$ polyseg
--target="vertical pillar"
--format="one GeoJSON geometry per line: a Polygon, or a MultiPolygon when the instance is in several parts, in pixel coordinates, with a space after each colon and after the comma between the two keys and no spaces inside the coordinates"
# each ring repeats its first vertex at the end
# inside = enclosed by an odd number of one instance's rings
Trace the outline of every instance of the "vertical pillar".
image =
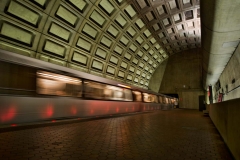
{"type": "Polygon", "coordinates": [[[213,97],[212,90],[212,86],[210,84],[209,89],[209,101],[211,105],[213,102],[213,97]]]}

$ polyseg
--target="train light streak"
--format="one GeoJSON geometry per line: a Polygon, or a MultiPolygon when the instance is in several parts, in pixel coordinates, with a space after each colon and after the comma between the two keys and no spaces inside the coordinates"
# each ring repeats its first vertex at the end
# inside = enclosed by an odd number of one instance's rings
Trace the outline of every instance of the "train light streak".
{"type": "Polygon", "coordinates": [[[118,84],[118,86],[126,88],[130,88],[132,87],[128,86],[122,84],[118,84]]]}
{"type": "Polygon", "coordinates": [[[38,72],[37,74],[40,76],[53,79],[58,80],[69,82],[71,82],[80,83],[81,81],[75,78],[73,78],[69,77],[56,74],[45,72],[46,73],[42,72],[38,72]]]}

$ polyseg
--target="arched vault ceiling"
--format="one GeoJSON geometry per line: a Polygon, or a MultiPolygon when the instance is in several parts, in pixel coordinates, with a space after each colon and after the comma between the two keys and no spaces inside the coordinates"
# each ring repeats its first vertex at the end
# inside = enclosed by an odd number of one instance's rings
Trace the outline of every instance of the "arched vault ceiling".
{"type": "Polygon", "coordinates": [[[199,0],[0,0],[0,48],[59,65],[120,81],[135,85],[140,87],[147,88],[152,75],[159,64],[173,54],[189,48],[195,48],[200,46],[200,21],[199,0]]]}

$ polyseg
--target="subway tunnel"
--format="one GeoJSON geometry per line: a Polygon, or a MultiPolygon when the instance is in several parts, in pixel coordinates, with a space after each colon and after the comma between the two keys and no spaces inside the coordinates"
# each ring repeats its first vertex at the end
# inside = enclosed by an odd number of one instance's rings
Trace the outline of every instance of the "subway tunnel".
{"type": "MultiPolygon", "coordinates": [[[[178,99],[180,109],[189,109],[202,111],[209,116],[234,158],[240,159],[239,149],[240,139],[239,119],[240,75],[239,71],[240,65],[240,50],[239,46],[240,36],[240,2],[235,0],[116,0],[0,0],[0,58],[1,66],[0,71],[4,74],[0,74],[0,91],[1,97],[8,93],[15,94],[29,90],[37,86],[26,81],[32,87],[27,88],[20,82],[15,81],[9,76],[5,75],[7,68],[3,62],[26,63],[25,58],[32,62],[31,66],[38,62],[42,62],[47,67],[55,66],[61,73],[65,74],[70,70],[76,75],[92,76],[91,79],[112,84],[119,84],[140,90],[147,90],[151,93],[157,93],[172,96],[178,99]],[[5,91],[11,88],[10,83],[17,87],[17,91],[5,91]]],[[[22,73],[28,69],[9,66],[9,71],[19,76],[27,77],[32,75],[22,73]]],[[[9,109],[11,113],[2,116],[4,111],[0,109],[2,118],[7,119],[12,117],[16,107],[12,105],[9,109]]],[[[52,115],[51,107],[47,107],[48,112],[52,115]]],[[[71,112],[76,112],[73,106],[71,112]]],[[[69,84],[68,87],[75,88],[69,84]]]]}

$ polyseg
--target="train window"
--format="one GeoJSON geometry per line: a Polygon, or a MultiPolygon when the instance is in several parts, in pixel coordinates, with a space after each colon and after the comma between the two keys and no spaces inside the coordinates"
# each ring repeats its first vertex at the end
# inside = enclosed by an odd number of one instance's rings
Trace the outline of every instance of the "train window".
{"type": "Polygon", "coordinates": [[[169,104],[172,104],[172,99],[170,98],[168,98],[169,102],[169,104]]]}
{"type": "Polygon", "coordinates": [[[168,104],[169,103],[168,98],[165,98],[165,103],[168,104]]]}
{"type": "Polygon", "coordinates": [[[100,99],[107,100],[115,100],[128,101],[133,101],[132,94],[131,90],[119,87],[109,85],[95,82],[89,81],[84,81],[84,93],[86,98],[100,99]]]}
{"type": "Polygon", "coordinates": [[[0,61],[0,94],[5,94],[24,95],[33,95],[35,94],[36,86],[36,79],[35,75],[36,71],[35,68],[32,68],[27,66],[23,66],[11,63],[0,61]]]}
{"type": "Polygon", "coordinates": [[[169,98],[169,104],[172,104],[172,100],[173,99],[169,98]]]}
{"type": "Polygon", "coordinates": [[[174,98],[174,105],[176,105],[177,107],[178,103],[178,99],[176,98],[174,98]]]}
{"type": "Polygon", "coordinates": [[[161,96],[159,96],[159,102],[162,103],[163,103],[163,97],[161,96]]]}
{"type": "Polygon", "coordinates": [[[164,103],[165,105],[166,101],[166,97],[162,97],[162,103],[164,103]]]}
{"type": "Polygon", "coordinates": [[[134,101],[142,101],[142,96],[141,92],[136,91],[132,91],[134,97],[134,101]]]}
{"type": "Polygon", "coordinates": [[[42,94],[51,95],[64,96],[68,96],[81,97],[82,95],[82,81],[79,79],[71,77],[53,73],[42,71],[38,71],[37,74],[37,93],[42,94]]]}
{"type": "Polygon", "coordinates": [[[146,102],[158,103],[158,100],[156,95],[149,94],[147,93],[143,93],[143,101],[146,102]]]}

